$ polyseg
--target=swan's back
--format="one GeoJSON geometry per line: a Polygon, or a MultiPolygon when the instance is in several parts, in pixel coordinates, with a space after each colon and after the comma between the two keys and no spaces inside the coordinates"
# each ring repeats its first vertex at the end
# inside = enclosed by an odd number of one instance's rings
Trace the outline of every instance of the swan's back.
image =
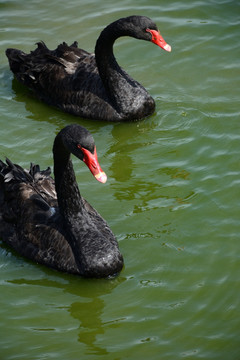
{"type": "Polygon", "coordinates": [[[66,112],[87,118],[101,119],[104,118],[111,120],[119,116],[110,101],[98,72],[94,55],[78,47],[76,41],[69,47],[65,42],[61,44],[54,50],[49,50],[43,42],[39,42],[36,49],[27,54],[19,50],[10,48],[5,51],[8,58],[11,71],[13,72],[17,80],[32,90],[39,99],[66,112]]]}
{"type": "Polygon", "coordinates": [[[88,79],[87,78],[86,74],[91,75],[91,73],[96,71],[95,56],[77,47],[77,43],[75,41],[70,47],[65,43],[60,44],[55,50],[48,49],[44,42],[38,42],[36,49],[28,54],[25,53],[20,50],[10,48],[5,51],[8,58],[11,71],[12,71],[18,80],[36,93],[38,97],[45,101],[51,102],[53,105],[57,106],[59,101],[64,101],[64,96],[66,97],[65,101],[67,101],[68,91],[69,93],[73,90],[77,90],[77,87],[82,88],[81,82],[77,81],[74,81],[79,71],[83,73],[82,80],[88,79]],[[51,94],[53,90],[57,92],[55,95],[56,100],[54,102],[54,94],[51,94]],[[51,95],[49,100],[48,92],[51,95]]]}
{"type": "Polygon", "coordinates": [[[75,261],[71,248],[65,238],[58,211],[58,207],[54,181],[50,176],[50,168],[41,172],[38,165],[31,164],[29,171],[25,170],[18,165],[13,164],[8,158],[5,165],[0,159],[0,237],[9,245],[22,255],[32,260],[60,270],[72,273],[79,273],[75,261]]]}
{"type": "Polygon", "coordinates": [[[28,54],[18,49],[9,48],[5,51],[9,61],[10,68],[19,81],[33,89],[36,84],[36,82],[41,80],[44,72],[53,72],[55,81],[60,80],[67,74],[74,74],[80,63],[84,68],[84,62],[87,67],[91,66],[91,62],[94,62],[94,55],[87,52],[81,49],[79,49],[75,41],[70,47],[64,42],[58,46],[55,50],[48,49],[44,42],[38,42],[36,49],[28,54]]]}

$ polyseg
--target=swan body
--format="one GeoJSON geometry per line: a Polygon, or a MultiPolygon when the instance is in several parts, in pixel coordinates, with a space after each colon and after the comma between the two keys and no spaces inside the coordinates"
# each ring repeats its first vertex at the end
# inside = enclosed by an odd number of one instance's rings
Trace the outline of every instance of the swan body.
{"type": "Polygon", "coordinates": [[[106,222],[90,204],[81,197],[76,181],[70,156],[71,152],[86,164],[97,180],[104,183],[107,179],[98,162],[95,144],[91,134],[84,128],[78,125],[69,125],[60,131],[55,139],[53,149],[55,182],[50,175],[50,168],[41,172],[38,165],[31,164],[29,172],[7,159],[5,163],[0,160],[0,237],[20,254],[34,261],[65,272],[72,273],[88,277],[107,277],[119,273],[123,266],[123,259],[118,246],[117,240],[106,222]]]}
{"type": "Polygon", "coordinates": [[[39,42],[36,49],[29,54],[16,49],[7,49],[6,53],[12,71],[17,79],[33,91],[39,99],[66,112],[85,118],[100,120],[119,121],[138,120],[152,114],[155,109],[155,102],[143,86],[129,76],[118,64],[113,53],[113,45],[116,39],[122,36],[128,36],[147,41],[151,41],[167,51],[171,51],[171,47],[164,40],[161,36],[155,23],[149,18],[142,16],[131,16],[117,20],[107,26],[101,33],[96,43],[95,53],[89,53],[79,48],[76,41],[70,47],[65,43],[60,44],[55,50],[49,50],[43,42],[39,42]]]}

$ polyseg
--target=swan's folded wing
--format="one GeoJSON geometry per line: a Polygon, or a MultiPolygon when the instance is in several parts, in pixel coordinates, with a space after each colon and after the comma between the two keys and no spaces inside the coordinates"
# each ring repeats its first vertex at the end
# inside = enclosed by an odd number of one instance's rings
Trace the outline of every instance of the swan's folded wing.
{"type": "Polygon", "coordinates": [[[13,164],[8,158],[5,164],[0,160],[0,235],[4,241],[22,255],[39,263],[58,269],[60,263],[61,265],[61,270],[73,273],[78,273],[73,253],[71,248],[65,238],[64,230],[62,226],[62,220],[59,214],[54,181],[50,176],[50,168],[41,172],[38,165],[31,164],[29,172],[18,165],[13,164]]]}
{"type": "Polygon", "coordinates": [[[0,164],[0,212],[2,221],[12,224],[18,231],[21,227],[24,228],[26,223],[36,223],[37,219],[42,219],[45,223],[53,216],[56,211],[57,205],[57,200],[54,181],[50,176],[50,168],[41,172],[38,165],[31,164],[30,170],[24,170],[21,166],[13,164],[9,159],[6,159],[6,164],[1,161],[0,164]]]}

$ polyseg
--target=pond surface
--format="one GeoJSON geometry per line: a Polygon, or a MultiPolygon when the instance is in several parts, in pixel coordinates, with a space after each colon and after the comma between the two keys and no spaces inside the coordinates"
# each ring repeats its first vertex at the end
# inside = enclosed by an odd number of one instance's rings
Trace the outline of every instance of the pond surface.
{"type": "Polygon", "coordinates": [[[21,1],[0,1],[1,34],[0,39],[1,68],[0,75],[0,155],[27,168],[32,160],[43,168],[53,165],[51,149],[54,137],[59,130],[68,124],[78,123],[91,130],[97,145],[99,162],[109,178],[105,185],[96,182],[85,166],[74,158],[74,166],[81,193],[101,214],[108,222],[116,236],[125,260],[125,267],[119,276],[110,280],[88,280],[54,271],[26,260],[1,243],[0,252],[0,338],[1,360],[31,359],[86,360],[156,360],[197,359],[236,360],[240,358],[240,324],[239,319],[240,279],[240,208],[240,111],[239,100],[240,78],[240,51],[239,44],[240,22],[240,2],[227,0],[192,1],[132,0],[113,1],[71,0],[65,2],[53,0],[21,1]],[[115,44],[114,52],[122,67],[147,88],[156,101],[156,111],[154,115],[140,122],[128,123],[110,123],[84,120],[61,112],[36,100],[28,90],[13,80],[4,52],[7,47],[16,47],[28,52],[34,49],[37,41],[44,40],[51,50],[63,41],[70,43],[77,40],[82,48],[92,52],[99,33],[107,24],[121,17],[134,14],[150,16],[157,23],[165,40],[172,46],[172,53],[167,53],[150,43],[122,37],[115,44]]]}

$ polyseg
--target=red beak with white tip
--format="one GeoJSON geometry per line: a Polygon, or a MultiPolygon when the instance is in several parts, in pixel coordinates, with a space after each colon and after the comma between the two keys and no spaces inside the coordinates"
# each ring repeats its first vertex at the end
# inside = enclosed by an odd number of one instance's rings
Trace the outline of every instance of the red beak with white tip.
{"type": "Polygon", "coordinates": [[[171,46],[165,42],[165,41],[162,36],[161,36],[159,31],[148,29],[145,30],[150,33],[151,33],[152,37],[152,42],[160,47],[166,51],[171,52],[171,46]]]}
{"type": "Polygon", "coordinates": [[[96,146],[94,149],[94,154],[93,154],[88,150],[84,148],[79,146],[79,147],[82,151],[84,155],[83,162],[87,165],[89,169],[96,179],[97,180],[102,183],[106,183],[107,179],[107,175],[102,170],[98,161],[96,149],[96,146]]]}

